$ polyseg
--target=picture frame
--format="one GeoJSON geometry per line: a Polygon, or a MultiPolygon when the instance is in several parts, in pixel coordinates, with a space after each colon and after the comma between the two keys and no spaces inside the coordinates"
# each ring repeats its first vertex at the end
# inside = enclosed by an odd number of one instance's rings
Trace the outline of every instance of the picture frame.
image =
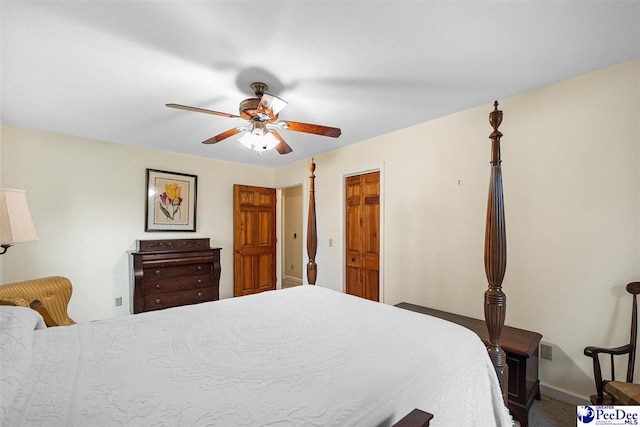
{"type": "Polygon", "coordinates": [[[146,173],[145,227],[145,231],[173,231],[196,232],[197,185],[197,176],[183,173],[166,171],[147,168],[146,173]]]}

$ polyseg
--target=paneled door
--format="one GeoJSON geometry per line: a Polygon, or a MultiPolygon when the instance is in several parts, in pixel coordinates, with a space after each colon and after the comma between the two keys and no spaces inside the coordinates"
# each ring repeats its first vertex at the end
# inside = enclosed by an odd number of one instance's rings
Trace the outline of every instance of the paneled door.
{"type": "Polygon", "coordinates": [[[346,216],[345,220],[346,234],[346,293],[376,301],[380,300],[379,290],[380,216],[380,172],[374,172],[345,178],[345,192],[346,196],[345,205],[346,216]]]}
{"type": "Polygon", "coordinates": [[[269,188],[240,185],[235,184],[234,189],[234,296],[241,296],[276,289],[276,209],[276,196],[275,189],[269,188]]]}

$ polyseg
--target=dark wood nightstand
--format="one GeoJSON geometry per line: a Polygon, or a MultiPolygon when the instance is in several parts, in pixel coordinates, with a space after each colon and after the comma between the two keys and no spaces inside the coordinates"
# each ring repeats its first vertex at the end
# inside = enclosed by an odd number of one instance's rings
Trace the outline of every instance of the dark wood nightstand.
{"type": "MultiPolygon", "coordinates": [[[[508,407],[523,427],[528,427],[528,412],[535,399],[540,400],[538,372],[538,348],[542,335],[538,333],[512,327],[504,326],[502,332],[500,342],[502,347],[506,354],[509,371],[508,386],[508,407]]],[[[403,302],[396,305],[398,307],[440,318],[463,326],[473,331],[487,344],[489,339],[489,335],[485,321],[403,302]]]]}

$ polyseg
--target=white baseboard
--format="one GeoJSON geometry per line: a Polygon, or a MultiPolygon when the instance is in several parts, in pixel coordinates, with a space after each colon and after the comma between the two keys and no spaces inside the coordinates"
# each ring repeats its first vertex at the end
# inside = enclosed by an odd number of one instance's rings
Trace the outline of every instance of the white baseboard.
{"type": "Polygon", "coordinates": [[[590,401],[581,396],[578,396],[569,392],[552,387],[540,383],[540,392],[545,395],[557,400],[571,404],[576,405],[590,405],[590,401]]]}

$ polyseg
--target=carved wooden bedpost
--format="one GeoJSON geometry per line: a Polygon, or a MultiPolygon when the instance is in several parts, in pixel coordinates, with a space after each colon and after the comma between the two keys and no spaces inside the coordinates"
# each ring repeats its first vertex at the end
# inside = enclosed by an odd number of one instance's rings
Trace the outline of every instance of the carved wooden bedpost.
{"type": "Polygon", "coordinates": [[[307,235],[307,250],[309,258],[307,266],[307,273],[308,283],[315,286],[317,274],[317,265],[315,260],[317,248],[316,210],[315,201],[315,174],[314,176],[315,166],[313,157],[309,166],[310,173],[309,204],[308,218],[307,235]]]}
{"type": "Polygon", "coordinates": [[[500,151],[500,139],[502,134],[498,129],[501,123],[503,114],[498,108],[498,101],[494,101],[494,111],[490,112],[489,119],[493,131],[489,137],[492,141],[491,172],[487,210],[484,259],[486,276],[488,281],[488,288],[485,292],[485,303],[484,310],[489,336],[488,351],[497,373],[505,403],[507,403],[508,393],[508,367],[506,363],[506,355],[500,344],[500,337],[504,324],[506,313],[506,296],[502,290],[502,283],[506,268],[506,239],[504,206],[500,151]]]}

